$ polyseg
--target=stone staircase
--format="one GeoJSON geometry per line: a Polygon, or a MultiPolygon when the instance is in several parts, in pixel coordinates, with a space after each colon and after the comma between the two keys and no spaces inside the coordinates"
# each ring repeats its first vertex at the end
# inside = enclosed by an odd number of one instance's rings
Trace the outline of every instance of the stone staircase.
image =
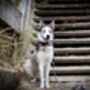
{"type": "Polygon", "coordinates": [[[56,70],[53,70],[53,65],[51,71],[51,75],[50,79],[51,81],[55,81],[56,80],[54,74],[56,72],[58,82],[59,81],[81,81],[90,80],[90,0],[46,0],[45,3],[42,3],[41,0],[37,0],[39,1],[35,4],[35,8],[36,8],[34,12],[35,17],[33,19],[35,23],[38,23],[41,18],[43,20],[48,24],[50,21],[55,20],[56,24],[56,28],[54,32],[55,37],[54,40],[54,57],[55,65],[54,69],[56,70]]]}

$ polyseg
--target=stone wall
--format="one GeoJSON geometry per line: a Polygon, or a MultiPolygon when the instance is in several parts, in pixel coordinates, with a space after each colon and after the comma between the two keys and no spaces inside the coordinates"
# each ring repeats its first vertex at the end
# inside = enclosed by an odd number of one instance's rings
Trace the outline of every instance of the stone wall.
{"type": "Polygon", "coordinates": [[[31,0],[20,0],[19,4],[18,5],[17,7],[14,3],[15,2],[13,2],[10,0],[0,0],[0,19],[7,23],[9,25],[16,30],[18,31],[16,32],[19,32],[26,28],[30,23],[30,10],[31,0]]]}

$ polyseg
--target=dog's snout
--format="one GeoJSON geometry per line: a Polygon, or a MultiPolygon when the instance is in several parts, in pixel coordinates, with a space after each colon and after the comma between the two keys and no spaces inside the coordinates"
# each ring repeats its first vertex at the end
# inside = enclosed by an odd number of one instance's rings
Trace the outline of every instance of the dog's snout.
{"type": "Polygon", "coordinates": [[[50,35],[47,35],[47,39],[51,38],[50,37],[50,35]]]}

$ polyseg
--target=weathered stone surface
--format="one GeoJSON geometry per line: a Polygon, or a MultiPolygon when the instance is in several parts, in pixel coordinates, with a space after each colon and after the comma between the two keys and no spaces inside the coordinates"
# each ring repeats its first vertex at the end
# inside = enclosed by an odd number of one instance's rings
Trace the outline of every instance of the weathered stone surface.
{"type": "Polygon", "coordinates": [[[20,30],[21,16],[22,15],[19,11],[13,4],[10,0],[0,0],[0,18],[6,22],[7,23],[9,23],[7,24],[11,26],[18,31],[19,30],[20,30]]]}
{"type": "Polygon", "coordinates": [[[19,84],[20,79],[21,75],[19,71],[14,69],[12,69],[0,68],[0,90],[15,90],[15,89],[19,84]]]}

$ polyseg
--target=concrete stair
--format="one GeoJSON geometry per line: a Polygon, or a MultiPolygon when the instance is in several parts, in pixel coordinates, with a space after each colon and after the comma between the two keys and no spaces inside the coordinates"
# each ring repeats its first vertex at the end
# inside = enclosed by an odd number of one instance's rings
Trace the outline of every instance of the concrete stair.
{"type": "Polygon", "coordinates": [[[78,47],[80,48],[74,48],[70,47],[68,48],[55,48],[54,50],[55,54],[66,54],[64,53],[69,54],[77,54],[90,53],[90,47],[80,47],[82,48],[78,47]]]}
{"type": "Polygon", "coordinates": [[[54,39],[53,43],[54,41],[54,44],[90,44],[90,38],[83,38],[85,39],[79,38],[80,39],[75,38],[72,38],[68,39],[54,39]]]}
{"type": "Polygon", "coordinates": [[[55,20],[56,24],[56,28],[54,32],[55,37],[53,41],[54,45],[54,60],[55,64],[54,69],[52,64],[52,66],[50,75],[50,81],[56,81],[56,80],[54,75],[56,71],[56,75],[57,80],[62,81],[81,81],[90,80],[90,0],[46,0],[48,1],[44,4],[38,3],[35,4],[36,9],[35,9],[34,13],[36,17],[33,18],[33,19],[36,24],[35,28],[37,29],[38,23],[40,19],[44,20],[46,24],[47,22],[47,25],[50,21],[55,20]]]}
{"type": "Polygon", "coordinates": [[[80,63],[81,64],[89,63],[88,64],[90,63],[90,56],[77,56],[73,55],[75,56],[71,55],[69,56],[55,56],[54,59],[55,63],[68,64],[68,63],[72,65],[72,63],[75,64],[75,63],[78,64],[80,63]]]}
{"type": "Polygon", "coordinates": [[[81,36],[79,37],[84,36],[90,36],[90,30],[80,30],[72,31],[74,30],[70,31],[72,30],[68,31],[55,31],[54,34],[55,36],[66,37],[72,37],[75,36],[73,37],[81,36]]]}
{"type": "MultiPolygon", "coordinates": [[[[62,74],[70,74],[68,75],[73,74],[89,74],[90,72],[90,66],[64,66],[60,67],[58,66],[54,68],[54,69],[56,72],[56,73],[61,75],[62,74]]],[[[53,69],[53,66],[51,69],[51,73],[54,73],[53,69]]]]}

